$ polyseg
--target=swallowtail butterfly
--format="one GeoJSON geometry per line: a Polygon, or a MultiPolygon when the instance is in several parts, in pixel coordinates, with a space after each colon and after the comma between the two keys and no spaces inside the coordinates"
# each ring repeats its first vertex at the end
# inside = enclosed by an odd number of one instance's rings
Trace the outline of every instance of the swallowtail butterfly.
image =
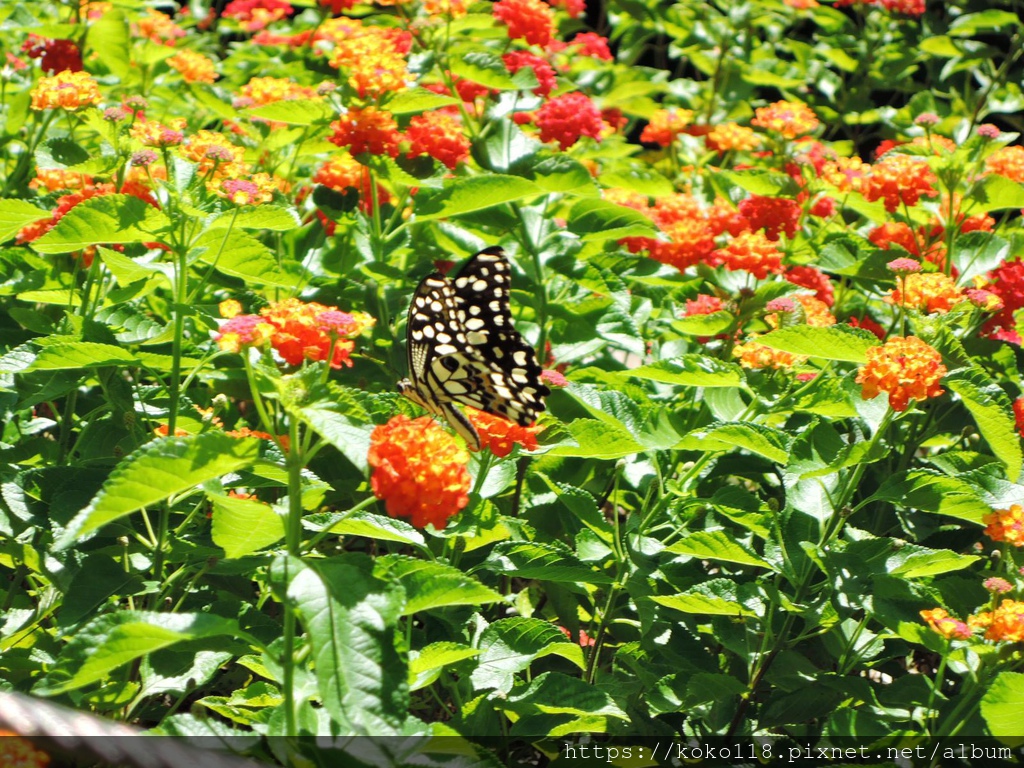
{"type": "Polygon", "coordinates": [[[545,407],[543,400],[551,391],[540,381],[541,370],[533,350],[513,327],[509,301],[512,271],[501,247],[490,247],[474,255],[453,279],[436,272],[422,279],[414,294],[408,311],[407,332],[409,376],[398,383],[399,392],[435,416],[445,419],[473,450],[480,450],[480,439],[471,422],[453,403],[458,403],[509,419],[523,426],[531,424],[545,407]]]}

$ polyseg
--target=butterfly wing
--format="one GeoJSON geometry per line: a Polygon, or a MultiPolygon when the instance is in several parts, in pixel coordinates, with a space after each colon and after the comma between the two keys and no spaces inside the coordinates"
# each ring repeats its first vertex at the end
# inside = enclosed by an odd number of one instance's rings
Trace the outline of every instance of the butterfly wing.
{"type": "Polygon", "coordinates": [[[511,268],[501,247],[491,247],[480,252],[470,259],[451,282],[454,290],[456,314],[462,322],[466,340],[489,367],[485,380],[477,382],[481,393],[487,393],[483,406],[466,400],[460,401],[491,413],[503,416],[524,426],[531,424],[545,408],[543,400],[551,391],[540,382],[541,369],[533,349],[514,328],[510,308],[511,268]]]}

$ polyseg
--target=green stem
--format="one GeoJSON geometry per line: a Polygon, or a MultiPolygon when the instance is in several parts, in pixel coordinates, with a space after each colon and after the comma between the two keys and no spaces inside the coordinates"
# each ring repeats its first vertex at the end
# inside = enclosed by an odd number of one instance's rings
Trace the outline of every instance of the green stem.
{"type": "MultiPolygon", "coordinates": [[[[301,475],[304,459],[300,446],[301,436],[297,419],[292,417],[289,421],[289,435],[291,450],[287,455],[286,464],[288,476],[288,510],[285,528],[286,536],[286,547],[289,559],[301,557],[302,515],[302,480],[301,475]]],[[[294,608],[286,600],[284,604],[285,609],[282,665],[283,669],[283,691],[285,702],[286,733],[291,736],[297,735],[297,717],[294,680],[295,650],[297,622],[294,608]]]]}

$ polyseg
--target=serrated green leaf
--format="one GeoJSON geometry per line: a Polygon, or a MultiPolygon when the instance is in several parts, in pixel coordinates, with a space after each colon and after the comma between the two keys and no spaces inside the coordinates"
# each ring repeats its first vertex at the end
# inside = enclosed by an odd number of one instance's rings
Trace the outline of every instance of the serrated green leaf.
{"type": "Polygon", "coordinates": [[[345,456],[361,473],[365,473],[368,467],[367,458],[370,445],[370,435],[375,427],[371,424],[361,424],[336,410],[332,406],[314,405],[300,408],[297,412],[301,419],[345,456]]]}
{"type": "Polygon", "coordinates": [[[577,419],[566,426],[576,445],[559,444],[549,451],[547,455],[571,456],[604,459],[615,459],[641,452],[645,449],[625,427],[597,419],[577,419]]]}
{"type": "Polygon", "coordinates": [[[739,365],[696,354],[689,354],[673,360],[664,361],[617,373],[621,378],[634,378],[692,387],[739,387],[744,381],[743,372],[739,365]]]}
{"type": "Polygon", "coordinates": [[[65,253],[80,250],[96,244],[119,244],[154,241],[159,240],[159,233],[171,226],[169,219],[160,210],[136,197],[118,194],[96,197],[83,201],[70,210],[53,229],[30,245],[39,253],[65,253]]]}
{"type": "Polygon", "coordinates": [[[536,542],[507,541],[496,544],[482,567],[501,573],[512,574],[520,578],[569,583],[608,584],[613,580],[609,575],[596,570],[580,561],[566,547],[548,543],[536,542]]]}
{"type": "Polygon", "coordinates": [[[873,500],[889,501],[902,507],[937,513],[980,524],[983,515],[991,511],[990,507],[969,483],[961,479],[947,476],[930,469],[916,469],[898,473],[887,478],[872,496],[873,500]]]}
{"type": "Polygon", "coordinates": [[[23,227],[34,222],[51,218],[51,213],[38,207],[27,201],[16,199],[2,199],[0,203],[0,243],[4,242],[16,235],[23,227]]]}
{"type": "Polygon", "coordinates": [[[296,229],[301,225],[301,221],[294,209],[268,204],[245,210],[240,210],[222,213],[207,224],[207,230],[221,229],[231,227],[241,229],[257,229],[273,231],[288,231],[296,229]]]}
{"type": "Polygon", "coordinates": [[[445,668],[463,661],[474,658],[479,655],[480,651],[460,643],[443,641],[430,644],[425,647],[417,654],[410,658],[409,669],[409,685],[410,691],[420,690],[434,682],[445,668]]]}
{"type": "Polygon", "coordinates": [[[54,544],[55,549],[65,549],[82,537],[109,523],[138,510],[161,502],[172,496],[189,490],[204,482],[250,466],[258,459],[259,439],[235,439],[218,431],[185,438],[171,437],[156,440],[142,447],[127,457],[117,466],[89,505],[76,515],[54,544]]]}
{"type": "Polygon", "coordinates": [[[478,665],[471,678],[476,690],[495,689],[506,694],[512,689],[515,674],[528,668],[533,661],[547,655],[559,655],[583,670],[584,661],[581,647],[570,641],[555,625],[539,619],[514,617],[493,622],[482,634],[479,645],[481,652],[478,665]]]}
{"type": "Polygon", "coordinates": [[[424,88],[416,87],[397,92],[386,104],[386,108],[393,114],[398,115],[430,112],[451,105],[458,104],[459,100],[453,97],[435,93],[424,88]]]}
{"type": "Polygon", "coordinates": [[[29,370],[54,370],[138,365],[139,361],[137,357],[117,346],[92,342],[63,342],[45,346],[38,354],[29,370]]]}
{"type": "Polygon", "coordinates": [[[633,209],[600,199],[585,198],[574,204],[570,210],[567,225],[569,230],[578,235],[584,242],[614,240],[626,237],[656,237],[658,233],[654,224],[643,214],[633,209]]]}
{"type": "Polygon", "coordinates": [[[806,325],[796,325],[777,329],[757,337],[757,342],[774,349],[813,358],[861,363],[866,362],[868,349],[879,344],[878,339],[870,332],[845,325],[836,325],[828,327],[818,327],[806,325]]]}
{"type": "Polygon", "coordinates": [[[245,110],[247,116],[273,122],[284,123],[288,125],[305,126],[328,121],[336,116],[329,104],[322,100],[307,99],[279,101],[245,110]]]}
{"type": "Polygon", "coordinates": [[[687,533],[683,539],[665,549],[669,552],[697,557],[703,560],[713,560],[772,569],[770,564],[734,540],[732,536],[723,530],[702,530],[687,533]]]}
{"type": "Polygon", "coordinates": [[[281,557],[271,565],[270,583],[276,593],[297,611],[312,646],[317,685],[323,704],[340,734],[373,736],[398,735],[407,716],[408,690],[405,661],[399,653],[396,630],[404,601],[404,593],[397,581],[386,582],[373,575],[373,559],[363,554],[349,553],[327,560],[302,560],[292,557],[281,557]]]}
{"type": "Polygon", "coordinates": [[[986,688],[980,704],[980,712],[990,733],[1004,743],[1012,747],[1018,747],[1024,743],[1024,684],[1024,673],[1003,670],[986,688]]]}
{"type": "Polygon", "coordinates": [[[446,179],[444,188],[436,192],[432,190],[427,194],[417,195],[415,208],[417,220],[423,221],[454,216],[484,209],[538,195],[544,191],[526,178],[497,174],[479,176],[446,179]]]}
{"type": "Polygon", "coordinates": [[[230,559],[243,557],[280,541],[285,535],[284,522],[280,515],[271,505],[257,500],[217,495],[208,496],[213,504],[213,515],[211,529],[211,536],[215,544],[225,550],[226,557],[230,559]]]}
{"type": "Polygon", "coordinates": [[[980,432],[997,458],[1005,465],[1008,479],[1015,480],[1020,476],[1024,462],[1019,434],[1017,432],[1011,402],[1003,390],[982,371],[977,368],[960,368],[949,373],[943,380],[950,390],[958,394],[974,418],[980,432]]]}
{"type": "Polygon", "coordinates": [[[224,274],[239,278],[258,286],[294,288],[301,283],[303,274],[301,266],[289,261],[280,262],[267,246],[253,236],[236,229],[229,231],[215,229],[205,231],[194,244],[194,248],[201,249],[199,259],[224,274]]]}
{"type": "Polygon", "coordinates": [[[652,596],[650,599],[657,604],[686,613],[731,616],[735,617],[744,616],[752,617],[758,615],[756,611],[749,608],[739,601],[736,596],[735,584],[723,579],[717,579],[704,583],[676,595],[668,596],[652,596]]]}
{"type": "Polygon", "coordinates": [[[728,451],[738,448],[747,450],[760,455],[776,463],[785,464],[788,459],[788,437],[785,433],[760,424],[735,422],[727,423],[690,433],[675,447],[680,450],[717,451],[728,451]]]}
{"type": "Polygon", "coordinates": [[[480,605],[504,601],[501,595],[460,570],[446,564],[399,555],[390,555],[378,559],[378,572],[392,574],[402,583],[406,593],[406,603],[401,615],[406,616],[447,606],[458,605],[480,605]]]}

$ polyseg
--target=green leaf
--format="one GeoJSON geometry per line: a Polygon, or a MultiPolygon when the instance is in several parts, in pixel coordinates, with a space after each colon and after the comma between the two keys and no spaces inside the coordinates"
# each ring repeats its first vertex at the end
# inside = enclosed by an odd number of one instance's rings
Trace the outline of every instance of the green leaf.
{"type": "Polygon", "coordinates": [[[302,99],[279,101],[249,109],[243,113],[247,116],[264,120],[299,126],[306,126],[327,122],[336,116],[329,104],[323,100],[302,99]]]}
{"type": "Polygon", "coordinates": [[[998,210],[1024,208],[1024,185],[1001,175],[989,174],[981,182],[980,186],[971,194],[971,199],[978,203],[970,206],[971,213],[988,212],[998,210]]]}
{"type": "Polygon", "coordinates": [[[578,235],[584,242],[614,240],[632,236],[657,237],[658,231],[654,224],[643,214],[633,209],[600,199],[584,198],[573,205],[569,212],[567,226],[570,231],[578,235]]]}
{"type": "Polygon", "coordinates": [[[422,547],[426,543],[423,535],[406,521],[361,510],[354,513],[332,513],[320,515],[308,515],[303,518],[303,522],[306,527],[318,531],[327,529],[333,534],[358,536],[381,541],[393,541],[422,547]]]}
{"type": "Polygon", "coordinates": [[[469,659],[477,657],[481,653],[477,649],[455,642],[436,642],[425,647],[417,654],[411,656],[409,666],[409,687],[411,692],[421,689],[433,683],[445,668],[469,659]]]}
{"type": "Polygon", "coordinates": [[[232,227],[240,229],[255,229],[275,231],[288,231],[296,229],[301,225],[301,221],[294,209],[273,205],[260,205],[250,209],[222,213],[208,224],[206,228],[210,230],[232,227]]]}
{"type": "Polygon", "coordinates": [[[521,177],[497,174],[489,174],[480,176],[445,179],[445,186],[443,190],[417,195],[416,204],[416,219],[420,221],[449,217],[480,210],[538,195],[543,192],[535,183],[521,177]]]}
{"type": "Polygon", "coordinates": [[[1024,674],[1018,672],[1002,671],[989,683],[981,700],[980,710],[989,732],[1011,747],[1018,747],[1024,743],[1024,691],[1024,674]]]}
{"type": "Polygon", "coordinates": [[[184,641],[220,636],[238,637],[241,633],[236,621],[212,614],[166,613],[131,611],[123,610],[103,615],[77,630],[62,652],[57,666],[38,683],[33,692],[43,695],[52,696],[82,687],[102,680],[112,671],[132,662],[145,655],[184,641]]]}
{"type": "Polygon", "coordinates": [[[554,654],[563,657],[581,669],[585,666],[582,649],[570,640],[553,623],[532,618],[515,617],[496,621],[485,629],[481,636],[479,645],[481,652],[478,665],[471,677],[475,690],[496,689],[503,694],[512,690],[515,674],[527,669],[535,659],[554,654]]]}
{"type": "Polygon", "coordinates": [[[982,558],[974,555],[965,555],[946,550],[936,550],[909,544],[901,544],[895,558],[891,558],[887,563],[887,571],[890,575],[903,577],[909,579],[929,577],[966,568],[982,558]]]}
{"type": "Polygon", "coordinates": [[[745,381],[741,367],[736,364],[697,354],[689,354],[673,360],[664,361],[617,373],[620,378],[634,378],[684,386],[699,387],[738,387],[745,381]]]}
{"type": "Polygon", "coordinates": [[[211,535],[215,544],[224,549],[227,559],[240,558],[280,541],[285,535],[284,523],[279,513],[269,504],[253,499],[237,498],[220,495],[209,495],[213,508],[211,535]]]}
{"type": "Polygon", "coordinates": [[[453,605],[481,605],[489,603],[501,602],[505,599],[499,594],[457,568],[435,561],[429,561],[401,555],[389,555],[378,559],[378,573],[384,572],[396,576],[405,589],[407,600],[401,615],[407,616],[420,612],[453,605]]]}
{"type": "Polygon", "coordinates": [[[386,108],[393,114],[398,115],[430,112],[445,106],[458,104],[460,100],[453,97],[435,93],[424,88],[418,87],[397,92],[386,104],[386,108]]]}
{"type": "Polygon", "coordinates": [[[877,337],[867,331],[841,324],[828,327],[817,327],[806,325],[783,327],[757,337],[757,342],[771,348],[804,356],[822,359],[862,363],[867,361],[866,350],[879,344],[877,337]]]}
{"type": "Polygon", "coordinates": [[[703,530],[687,533],[682,540],[668,547],[666,551],[678,554],[689,555],[704,560],[713,560],[769,568],[773,568],[770,564],[734,540],[732,536],[723,530],[703,530]]]}
{"type": "Polygon", "coordinates": [[[42,169],[66,169],[80,165],[90,160],[90,155],[87,149],[76,142],[66,137],[55,137],[47,140],[38,147],[35,153],[37,168],[42,169]]]}
{"type": "Polygon", "coordinates": [[[34,222],[51,217],[51,213],[23,200],[15,199],[1,199],[0,204],[0,243],[7,241],[15,235],[25,226],[34,222]]]}
{"type": "Polygon", "coordinates": [[[997,458],[1005,465],[1008,478],[1014,481],[1020,476],[1024,462],[1019,434],[1017,432],[1011,402],[1005,392],[981,370],[976,368],[960,368],[949,373],[943,380],[950,390],[958,394],[974,418],[980,432],[997,458]]]}
{"type": "Polygon", "coordinates": [[[121,80],[129,76],[132,67],[131,60],[132,41],[129,32],[128,24],[123,11],[115,8],[103,14],[100,18],[90,22],[86,27],[85,51],[95,55],[97,59],[121,80]]]}
{"type": "Polygon", "coordinates": [[[566,426],[576,445],[559,444],[548,451],[549,455],[582,457],[604,459],[616,459],[644,451],[643,447],[631,433],[623,426],[598,419],[577,419],[566,426]]]}
{"type": "Polygon", "coordinates": [[[396,630],[404,601],[404,592],[398,582],[386,582],[373,575],[373,559],[365,555],[350,553],[330,559],[305,561],[292,557],[281,557],[272,564],[270,574],[272,588],[298,613],[312,646],[315,675],[322,703],[341,735],[398,735],[407,715],[408,695],[405,660],[399,654],[396,630]]]}
{"type": "Polygon", "coordinates": [[[205,482],[252,465],[258,457],[259,439],[235,439],[218,431],[185,438],[162,438],[145,445],[127,457],[113,470],[100,491],[87,507],[77,514],[54,544],[55,549],[65,549],[81,538],[103,526],[140,509],[156,504],[205,482]]]}
{"type": "Polygon", "coordinates": [[[367,458],[370,445],[370,436],[374,428],[373,424],[359,424],[349,417],[337,411],[335,405],[313,405],[297,409],[298,414],[303,421],[347,458],[362,474],[368,470],[367,458]]]}
{"type": "Polygon", "coordinates": [[[780,464],[785,464],[788,459],[788,437],[784,432],[759,424],[734,422],[727,423],[690,433],[675,447],[680,450],[715,451],[730,451],[737,448],[747,450],[780,464]]]}
{"type": "Polygon", "coordinates": [[[656,197],[671,195],[675,190],[671,183],[665,176],[653,169],[640,165],[636,165],[623,170],[600,173],[599,180],[605,187],[627,189],[647,196],[656,197]]]}
{"type": "Polygon", "coordinates": [[[482,566],[496,572],[509,574],[521,578],[567,583],[609,584],[613,581],[609,575],[596,570],[580,561],[574,554],[563,545],[538,542],[508,541],[497,543],[482,566]]]}
{"type": "Polygon", "coordinates": [[[974,36],[979,32],[997,30],[1007,27],[1021,27],[1021,20],[1018,15],[1013,12],[990,8],[983,11],[965,14],[955,18],[949,26],[949,36],[966,37],[974,36]]]}
{"type": "Polygon", "coordinates": [[[521,715],[564,713],[582,716],[599,716],[612,717],[626,721],[630,719],[608,693],[581,679],[556,672],[545,672],[535,678],[525,690],[507,697],[503,706],[521,715]]]}
{"type": "Polygon", "coordinates": [[[1010,245],[1008,241],[989,232],[970,232],[956,238],[954,242],[952,262],[959,273],[958,280],[961,285],[966,285],[974,276],[986,274],[1010,258],[1010,245]]]}
{"type": "Polygon", "coordinates": [[[786,174],[759,169],[749,169],[751,170],[730,171],[719,174],[727,179],[730,183],[756,195],[776,197],[777,196],[795,193],[795,181],[786,174]]]}
{"type": "Polygon", "coordinates": [[[160,240],[159,232],[171,226],[169,219],[158,209],[136,197],[118,194],[95,197],[78,204],[67,213],[51,231],[31,244],[33,249],[41,253],[63,253],[81,250],[92,245],[103,244],[121,244],[160,240]]]}
{"type": "Polygon", "coordinates": [[[535,75],[529,67],[524,67],[512,76],[501,57],[493,53],[474,49],[464,53],[452,50],[449,55],[449,64],[451,72],[456,77],[469,80],[495,90],[529,90],[537,87],[538,83],[535,75]]]}
{"type": "Polygon", "coordinates": [[[134,355],[117,346],[92,342],[62,342],[45,346],[39,353],[28,370],[49,370],[72,369],[138,365],[139,361],[134,355]]]}
{"type": "Polygon", "coordinates": [[[703,315],[696,315],[680,318],[672,322],[672,328],[686,335],[691,335],[713,337],[729,330],[736,322],[735,316],[730,312],[722,310],[703,315]]]}
{"type": "Polygon", "coordinates": [[[651,600],[660,605],[687,613],[731,616],[735,617],[744,616],[754,617],[760,614],[739,601],[735,583],[726,579],[712,579],[676,595],[668,596],[651,596],[651,600]]]}
{"type": "Polygon", "coordinates": [[[990,505],[985,502],[974,488],[964,480],[947,476],[930,469],[915,469],[909,471],[897,473],[887,478],[872,496],[872,500],[892,502],[900,507],[941,514],[979,524],[983,516],[991,511],[990,505]]]}
{"type": "Polygon", "coordinates": [[[194,244],[194,248],[202,250],[199,257],[201,261],[212,266],[224,274],[239,278],[255,285],[288,288],[295,288],[302,282],[303,268],[292,262],[278,260],[267,246],[254,237],[234,228],[225,236],[225,230],[214,229],[205,231],[194,244]]]}

